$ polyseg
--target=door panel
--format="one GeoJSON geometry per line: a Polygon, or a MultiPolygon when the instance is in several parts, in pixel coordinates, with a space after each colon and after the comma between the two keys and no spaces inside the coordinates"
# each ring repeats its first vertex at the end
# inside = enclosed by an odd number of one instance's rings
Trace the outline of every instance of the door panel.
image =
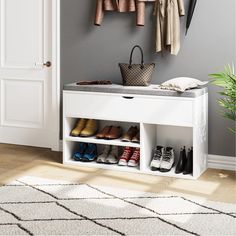
{"type": "Polygon", "coordinates": [[[43,81],[11,80],[2,80],[1,89],[1,123],[2,126],[29,127],[27,128],[37,128],[39,129],[43,127],[44,120],[43,101],[44,103],[43,92],[43,81]]]}
{"type": "Polygon", "coordinates": [[[53,59],[51,50],[52,46],[52,0],[0,0],[0,50],[0,107],[0,142],[5,143],[11,143],[43,147],[52,147],[53,138],[55,134],[55,129],[51,128],[53,123],[51,120],[54,116],[52,106],[52,67],[47,67],[42,64],[53,59]]]}
{"type": "Polygon", "coordinates": [[[37,62],[43,62],[43,39],[44,7],[43,0],[1,0],[1,66],[4,68],[35,68],[37,62]]]}

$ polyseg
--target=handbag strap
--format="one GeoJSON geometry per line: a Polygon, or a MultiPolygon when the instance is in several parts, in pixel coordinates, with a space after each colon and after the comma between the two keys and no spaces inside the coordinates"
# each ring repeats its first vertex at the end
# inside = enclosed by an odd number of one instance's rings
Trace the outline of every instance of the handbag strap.
{"type": "Polygon", "coordinates": [[[138,45],[135,45],[132,49],[130,56],[129,64],[129,68],[133,67],[132,66],[132,63],[133,53],[135,49],[135,48],[139,48],[139,49],[141,53],[141,69],[145,68],[144,67],[144,56],[142,48],[138,45]]]}

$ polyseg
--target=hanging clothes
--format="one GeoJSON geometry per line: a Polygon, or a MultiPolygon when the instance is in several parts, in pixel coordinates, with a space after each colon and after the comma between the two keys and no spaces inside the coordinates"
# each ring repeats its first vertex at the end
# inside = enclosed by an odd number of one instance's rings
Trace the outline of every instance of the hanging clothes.
{"type": "Polygon", "coordinates": [[[98,26],[100,26],[102,23],[104,17],[105,11],[109,11],[126,12],[136,12],[137,15],[136,20],[136,24],[139,26],[144,26],[145,22],[145,3],[148,2],[154,2],[157,0],[97,0],[97,2],[95,20],[94,24],[98,26]]]}
{"type": "Polygon", "coordinates": [[[165,50],[169,50],[171,54],[176,55],[177,55],[180,49],[180,17],[185,15],[184,1],[182,0],[156,0],[155,8],[154,13],[156,17],[156,52],[160,52],[165,50]]]}

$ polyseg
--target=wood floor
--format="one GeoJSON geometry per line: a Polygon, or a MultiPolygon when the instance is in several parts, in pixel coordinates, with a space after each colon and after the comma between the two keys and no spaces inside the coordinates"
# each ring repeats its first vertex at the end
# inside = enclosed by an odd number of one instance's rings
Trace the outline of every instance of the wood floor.
{"type": "Polygon", "coordinates": [[[200,197],[204,199],[209,200],[232,203],[236,203],[236,177],[235,172],[209,169],[197,180],[187,180],[171,178],[120,172],[98,169],[83,168],[75,166],[66,166],[61,164],[62,158],[62,154],[45,149],[12,145],[0,144],[0,185],[6,184],[23,176],[32,176],[53,179],[58,179],[100,185],[121,187],[127,189],[139,190],[144,191],[175,195],[200,197]]]}

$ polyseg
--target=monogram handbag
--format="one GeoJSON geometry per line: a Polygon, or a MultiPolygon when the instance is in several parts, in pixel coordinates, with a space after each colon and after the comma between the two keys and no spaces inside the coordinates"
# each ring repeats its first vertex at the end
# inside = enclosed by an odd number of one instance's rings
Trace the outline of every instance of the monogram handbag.
{"type": "Polygon", "coordinates": [[[153,63],[148,64],[144,64],[144,59],[143,52],[142,48],[138,45],[135,45],[132,49],[130,56],[130,59],[129,64],[123,63],[119,63],[119,65],[121,72],[123,80],[123,85],[126,86],[147,86],[150,84],[152,77],[153,71],[154,73],[155,64],[153,63]],[[139,48],[140,49],[142,58],[141,59],[141,64],[132,64],[132,60],[133,54],[135,48],[139,48]]]}

